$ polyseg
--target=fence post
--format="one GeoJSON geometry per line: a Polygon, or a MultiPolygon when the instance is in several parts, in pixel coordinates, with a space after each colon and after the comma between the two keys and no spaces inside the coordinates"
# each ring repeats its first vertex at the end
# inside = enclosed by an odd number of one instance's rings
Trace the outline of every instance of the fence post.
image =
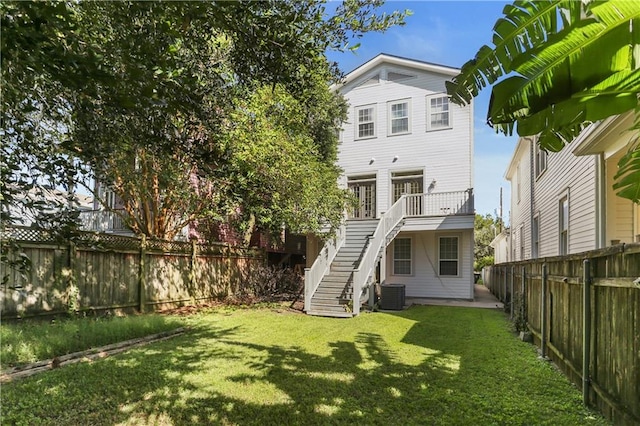
{"type": "Polygon", "coordinates": [[[139,275],[139,312],[144,314],[146,299],[145,301],[146,285],[145,269],[146,246],[146,236],[142,234],[140,245],[139,275]]]}
{"type": "Polygon", "coordinates": [[[526,311],[526,301],[527,299],[525,294],[526,282],[526,267],[522,265],[521,287],[521,296],[520,305],[519,310],[520,308],[520,314],[521,318],[527,318],[526,311]]]}
{"type": "Polygon", "coordinates": [[[67,311],[70,313],[77,313],[81,307],[79,301],[80,299],[79,290],[77,286],[76,255],[76,245],[70,240],[68,250],[69,250],[68,257],[68,271],[67,294],[68,292],[67,311]]]}
{"type": "Polygon", "coordinates": [[[583,401],[585,405],[589,404],[590,370],[591,325],[591,297],[590,293],[591,289],[590,262],[587,258],[583,262],[583,355],[582,378],[582,385],[583,401]]]}
{"type": "Polygon", "coordinates": [[[546,359],[547,343],[546,345],[547,333],[547,304],[546,300],[547,288],[547,265],[545,261],[542,266],[542,274],[541,297],[541,356],[546,359]]]}
{"type": "Polygon", "coordinates": [[[508,268],[504,266],[503,270],[504,274],[504,279],[503,284],[501,288],[501,301],[506,304],[506,298],[508,275],[508,268]]]}
{"type": "Polygon", "coordinates": [[[514,292],[515,270],[515,266],[512,266],[511,269],[510,291],[509,297],[510,309],[510,320],[513,320],[514,314],[514,292]]]}
{"type": "Polygon", "coordinates": [[[197,243],[196,239],[192,239],[191,255],[190,268],[189,279],[190,295],[191,305],[195,304],[196,300],[195,297],[197,281],[196,275],[197,255],[197,243]]]}

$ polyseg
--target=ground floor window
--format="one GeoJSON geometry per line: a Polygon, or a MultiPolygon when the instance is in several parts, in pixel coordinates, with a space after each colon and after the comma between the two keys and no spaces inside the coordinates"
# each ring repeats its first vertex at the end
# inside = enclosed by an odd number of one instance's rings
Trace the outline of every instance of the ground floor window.
{"type": "Polygon", "coordinates": [[[393,255],[393,275],[411,275],[412,271],[412,261],[411,238],[397,238],[394,240],[393,255]]]}
{"type": "Polygon", "coordinates": [[[459,237],[439,237],[439,275],[444,276],[459,276],[459,237]]]}

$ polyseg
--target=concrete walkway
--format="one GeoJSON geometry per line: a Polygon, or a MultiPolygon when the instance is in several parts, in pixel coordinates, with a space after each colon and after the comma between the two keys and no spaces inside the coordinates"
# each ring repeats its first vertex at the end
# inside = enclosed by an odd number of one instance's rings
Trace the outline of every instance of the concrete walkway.
{"type": "Polygon", "coordinates": [[[494,296],[490,292],[484,285],[474,284],[474,300],[472,301],[461,299],[444,299],[422,298],[412,298],[407,297],[405,301],[406,305],[428,305],[451,306],[496,309],[504,309],[504,305],[494,296]]]}

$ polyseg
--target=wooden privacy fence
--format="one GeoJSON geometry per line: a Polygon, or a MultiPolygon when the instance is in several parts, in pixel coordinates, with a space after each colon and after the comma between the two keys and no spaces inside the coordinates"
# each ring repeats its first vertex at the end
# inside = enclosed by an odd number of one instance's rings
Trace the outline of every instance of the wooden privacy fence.
{"type": "Polygon", "coordinates": [[[225,297],[236,293],[252,269],[264,264],[264,251],[232,247],[224,244],[206,245],[191,242],[157,241],[105,234],[82,233],[71,242],[60,243],[45,231],[23,228],[12,228],[3,232],[2,242],[7,258],[0,265],[0,277],[6,278],[1,288],[0,303],[2,319],[62,313],[72,311],[86,311],[112,309],[124,309],[144,311],[177,306],[225,297]],[[10,261],[28,259],[29,267],[24,270],[9,265],[10,261]]]}
{"type": "Polygon", "coordinates": [[[585,404],[592,405],[617,424],[640,425],[640,244],[625,244],[574,255],[500,264],[485,268],[483,272],[485,285],[511,309],[511,316],[517,319],[523,316],[543,355],[553,360],[575,384],[581,387],[585,404]]]}

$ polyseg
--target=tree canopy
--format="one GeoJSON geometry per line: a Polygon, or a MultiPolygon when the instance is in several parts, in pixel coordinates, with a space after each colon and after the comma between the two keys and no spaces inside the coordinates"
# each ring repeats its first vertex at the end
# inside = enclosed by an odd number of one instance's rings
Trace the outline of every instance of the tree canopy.
{"type": "MultiPolygon", "coordinates": [[[[446,86],[453,103],[466,104],[488,85],[493,85],[487,120],[497,131],[511,134],[515,128],[520,136],[540,135],[538,141],[543,149],[558,151],[577,136],[587,124],[637,108],[640,89],[640,3],[626,0],[581,1],[561,0],[548,0],[518,1],[504,7],[504,16],[495,23],[493,30],[493,46],[482,46],[474,58],[463,65],[461,73],[446,86]]],[[[615,187],[621,196],[640,203],[640,147],[636,141],[620,162],[615,187]]]]}
{"type": "Polygon", "coordinates": [[[286,224],[298,230],[316,231],[322,219],[334,223],[342,206],[336,184],[337,131],[347,115],[342,98],[328,87],[340,78],[339,68],[324,57],[327,49],[347,50],[366,31],[380,31],[403,22],[405,12],[377,13],[381,0],[345,0],[329,15],[322,0],[301,2],[270,0],[225,2],[2,2],[1,42],[3,93],[0,116],[3,136],[1,181],[3,221],[11,221],[8,206],[19,192],[39,185],[62,186],[70,191],[90,174],[113,187],[125,203],[129,224],[138,232],[157,237],[169,237],[182,222],[176,218],[218,217],[241,210],[259,226],[269,228],[286,224]]]}
{"type": "Polygon", "coordinates": [[[476,214],[474,222],[474,271],[480,271],[483,267],[491,265],[494,263],[494,251],[490,244],[495,237],[498,231],[499,219],[493,217],[489,214],[484,215],[476,214]]]}

